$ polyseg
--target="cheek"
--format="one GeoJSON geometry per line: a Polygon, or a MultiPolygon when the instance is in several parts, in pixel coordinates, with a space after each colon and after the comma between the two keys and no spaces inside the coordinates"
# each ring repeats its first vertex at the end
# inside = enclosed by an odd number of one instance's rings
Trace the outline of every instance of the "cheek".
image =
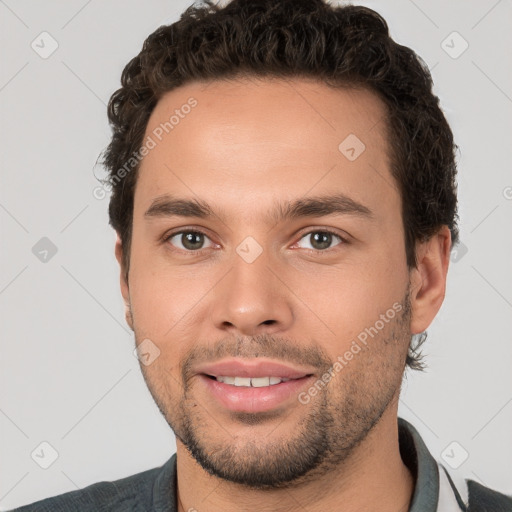
{"type": "Polygon", "coordinates": [[[158,256],[152,255],[142,252],[133,255],[130,273],[130,295],[136,330],[138,337],[147,337],[168,345],[168,340],[177,338],[181,339],[197,330],[197,314],[204,306],[204,299],[215,282],[215,273],[204,270],[200,272],[194,269],[194,265],[172,266],[161,255],[161,248],[158,256]]]}
{"type": "Polygon", "coordinates": [[[143,272],[139,275],[134,274],[132,286],[132,305],[136,327],[147,336],[162,339],[172,334],[180,323],[180,319],[185,319],[188,312],[193,305],[195,293],[184,291],[183,282],[161,276],[153,276],[143,272]]]}
{"type": "MultiPolygon", "coordinates": [[[[297,293],[308,307],[304,309],[307,316],[311,315],[315,325],[319,324],[321,331],[313,335],[319,341],[329,345],[329,350],[334,358],[344,352],[353,340],[361,333],[378,323],[379,328],[381,315],[385,315],[387,319],[394,317],[401,308],[407,284],[407,274],[404,261],[402,268],[400,262],[393,263],[392,254],[381,254],[381,257],[364,257],[355,262],[336,267],[320,268],[315,274],[301,273],[295,280],[297,293]],[[327,337],[324,341],[319,333],[324,333],[327,337]]],[[[304,326],[313,325],[305,319],[304,326]]]]}

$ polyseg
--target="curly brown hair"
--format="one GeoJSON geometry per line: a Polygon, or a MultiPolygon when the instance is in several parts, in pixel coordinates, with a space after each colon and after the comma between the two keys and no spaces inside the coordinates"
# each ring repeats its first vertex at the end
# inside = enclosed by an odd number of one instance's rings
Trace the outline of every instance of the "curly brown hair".
{"type": "MultiPolygon", "coordinates": [[[[112,192],[109,207],[110,224],[119,234],[123,248],[123,269],[128,280],[134,195],[140,158],[134,158],[139,152],[150,115],[163,94],[193,80],[208,81],[241,77],[313,78],[333,87],[352,86],[368,88],[382,99],[386,107],[391,169],[401,195],[407,263],[410,269],[417,266],[415,242],[428,240],[444,224],[450,228],[453,245],[458,242],[455,152],[457,148],[450,128],[432,90],[432,78],[426,65],[412,49],[398,44],[390,37],[386,21],[376,12],[366,7],[349,5],[334,7],[322,0],[233,0],[222,7],[209,0],[190,6],[174,24],[160,27],[146,39],[139,54],[130,61],[123,70],[120,88],[110,97],[107,114],[113,131],[111,142],[103,153],[103,163],[110,175],[104,183],[112,192]],[[126,171],[126,162],[133,168],[126,171]]],[[[412,347],[407,362],[409,366],[420,368],[412,347]]]]}

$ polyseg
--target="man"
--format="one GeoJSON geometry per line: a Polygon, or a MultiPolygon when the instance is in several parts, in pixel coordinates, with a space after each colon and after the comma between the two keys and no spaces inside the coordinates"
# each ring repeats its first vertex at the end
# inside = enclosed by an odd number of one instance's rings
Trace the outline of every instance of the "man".
{"type": "Polygon", "coordinates": [[[413,51],[391,40],[385,21],[371,9],[353,6],[333,7],[321,0],[234,0],[223,7],[208,3],[188,9],[177,23],[159,28],[124,70],[121,88],[111,98],[108,112],[114,135],[104,157],[112,190],[109,221],[118,234],[115,253],[121,269],[120,281],[128,325],[133,329],[145,379],[154,399],[177,438],[177,453],[163,466],[113,482],[100,482],[17,510],[292,511],[353,511],[408,512],[512,510],[511,498],[469,480],[467,487],[456,489],[447,471],[434,460],[414,426],[396,416],[404,369],[422,367],[418,349],[444,298],[450,250],[458,238],[453,135],[432,92],[431,76],[413,51]]]}

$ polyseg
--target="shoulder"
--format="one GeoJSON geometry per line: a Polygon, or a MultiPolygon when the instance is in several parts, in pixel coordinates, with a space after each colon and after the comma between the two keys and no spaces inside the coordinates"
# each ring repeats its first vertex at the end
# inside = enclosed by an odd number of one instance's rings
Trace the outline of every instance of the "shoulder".
{"type": "Polygon", "coordinates": [[[506,495],[490,488],[484,486],[473,480],[467,480],[467,485],[469,500],[468,512],[485,512],[489,511],[496,512],[512,512],[512,496],[506,495]]]}
{"type": "Polygon", "coordinates": [[[23,506],[15,509],[11,512],[72,512],[128,511],[148,511],[153,503],[153,494],[155,482],[162,469],[169,465],[173,457],[163,466],[151,469],[113,481],[103,481],[92,484],[82,489],[68,492],[23,506]]]}
{"type": "MultiPolygon", "coordinates": [[[[469,512],[512,512],[512,495],[507,495],[469,479],[465,479],[464,483],[459,483],[457,487],[452,478],[444,466],[440,465],[440,476],[444,472],[455,496],[460,509],[469,512]]],[[[440,481],[443,482],[443,477],[440,481]]]]}
{"type": "MultiPolygon", "coordinates": [[[[437,503],[437,511],[442,512],[449,510],[467,510],[467,512],[512,512],[512,496],[504,494],[470,479],[464,479],[460,476],[454,480],[448,471],[441,462],[436,461],[426,446],[420,434],[410,423],[399,417],[399,443],[401,456],[404,461],[411,469],[416,478],[416,485],[413,500],[420,505],[412,510],[422,510],[427,508],[425,504],[437,503]]],[[[434,509],[432,504],[429,509],[434,509]]]]}

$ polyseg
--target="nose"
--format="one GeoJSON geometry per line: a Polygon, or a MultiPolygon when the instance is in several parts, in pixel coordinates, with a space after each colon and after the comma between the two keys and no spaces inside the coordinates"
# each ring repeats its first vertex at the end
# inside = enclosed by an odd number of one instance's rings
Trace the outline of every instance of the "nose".
{"type": "Polygon", "coordinates": [[[275,334],[290,329],[294,319],[293,308],[293,295],[289,290],[284,282],[277,278],[278,273],[275,268],[270,268],[269,261],[264,252],[254,261],[249,263],[239,256],[235,255],[232,268],[215,288],[215,293],[212,298],[214,302],[212,318],[216,328],[228,334],[235,335],[255,336],[261,334],[275,334]]]}

